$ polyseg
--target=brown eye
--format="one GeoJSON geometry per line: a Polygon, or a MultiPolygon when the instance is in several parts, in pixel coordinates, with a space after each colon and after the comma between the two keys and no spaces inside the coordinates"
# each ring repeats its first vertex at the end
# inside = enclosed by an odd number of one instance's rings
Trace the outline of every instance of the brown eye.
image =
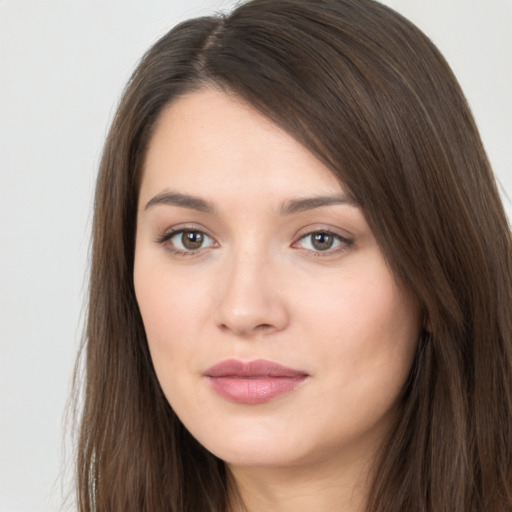
{"type": "Polygon", "coordinates": [[[313,248],[319,251],[324,251],[332,248],[334,244],[335,239],[334,235],[329,233],[323,232],[319,232],[311,235],[311,244],[313,248]]]}
{"type": "Polygon", "coordinates": [[[202,250],[217,247],[217,243],[210,237],[202,231],[190,229],[180,229],[164,235],[156,241],[161,244],[172,253],[179,254],[197,254],[202,250]]]}
{"type": "Polygon", "coordinates": [[[198,231],[183,231],[181,235],[181,243],[185,249],[190,250],[195,250],[199,249],[203,245],[205,238],[204,234],[198,231]]]}
{"type": "Polygon", "coordinates": [[[353,241],[333,232],[327,231],[314,231],[302,236],[298,241],[293,244],[293,247],[305,249],[318,255],[324,252],[326,256],[339,253],[353,245],[353,241]]]}

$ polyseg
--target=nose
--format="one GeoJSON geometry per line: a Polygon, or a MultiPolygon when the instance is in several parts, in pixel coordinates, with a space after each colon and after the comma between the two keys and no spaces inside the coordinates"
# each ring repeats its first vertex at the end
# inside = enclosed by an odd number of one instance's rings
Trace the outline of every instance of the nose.
{"type": "Polygon", "coordinates": [[[285,292],[280,285],[280,271],[272,262],[258,254],[246,252],[226,262],[226,271],[221,274],[222,283],[219,287],[219,301],[217,305],[216,318],[217,325],[221,330],[243,337],[249,337],[277,332],[286,328],[289,322],[289,310],[286,303],[285,292]]]}

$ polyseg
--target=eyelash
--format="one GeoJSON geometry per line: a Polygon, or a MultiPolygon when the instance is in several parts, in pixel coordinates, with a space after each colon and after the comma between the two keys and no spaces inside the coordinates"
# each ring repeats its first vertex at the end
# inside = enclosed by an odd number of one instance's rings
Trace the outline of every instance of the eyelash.
{"type": "Polygon", "coordinates": [[[168,243],[175,237],[180,234],[183,236],[184,233],[194,233],[199,234],[216,243],[213,238],[208,235],[203,231],[199,229],[183,227],[183,228],[176,229],[169,232],[165,233],[156,240],[157,243],[164,246],[170,253],[176,256],[183,256],[187,257],[196,256],[200,255],[204,250],[208,249],[208,247],[201,247],[195,250],[185,250],[177,248],[175,245],[168,243]]]}
{"type": "Polygon", "coordinates": [[[311,231],[303,235],[295,242],[291,245],[294,247],[301,242],[315,235],[325,235],[333,237],[335,241],[339,244],[333,248],[329,248],[325,250],[317,250],[304,248],[307,252],[315,257],[329,257],[346,251],[352,246],[354,241],[328,229],[320,229],[318,230],[311,231]]]}
{"type": "MultiPolygon", "coordinates": [[[[180,249],[169,243],[172,239],[178,235],[182,235],[187,232],[201,235],[210,240],[215,244],[213,247],[218,247],[218,243],[211,237],[203,231],[199,229],[189,228],[184,227],[165,233],[156,240],[156,243],[162,245],[172,254],[176,256],[186,256],[184,257],[198,256],[210,247],[200,247],[195,250],[186,250],[180,249]]],[[[307,233],[303,235],[295,242],[290,246],[296,248],[297,244],[315,235],[323,235],[332,236],[337,244],[334,249],[330,248],[323,250],[319,250],[303,248],[307,252],[315,257],[328,257],[345,251],[352,246],[354,242],[352,240],[332,231],[325,229],[319,229],[307,233]]]]}

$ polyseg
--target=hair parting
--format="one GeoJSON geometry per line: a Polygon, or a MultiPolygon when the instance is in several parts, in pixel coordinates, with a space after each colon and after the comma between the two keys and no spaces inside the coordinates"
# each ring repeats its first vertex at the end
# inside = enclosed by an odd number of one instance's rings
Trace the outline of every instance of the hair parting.
{"type": "Polygon", "coordinates": [[[84,357],[85,367],[84,402],[78,448],[78,499],[80,512],[224,512],[236,496],[224,463],[201,446],[187,431],[165,399],[154,372],[132,282],[138,193],[148,143],[163,110],[180,96],[209,87],[219,88],[256,108],[298,140],[331,169],[361,207],[396,278],[421,301],[427,320],[409,379],[401,395],[400,410],[373,477],[367,510],[374,512],[512,512],[512,244],[510,230],[478,131],[462,92],[449,66],[428,38],[402,16],[372,0],[253,0],[242,4],[228,15],[198,18],[180,24],[163,37],[144,55],[124,92],[106,142],[100,166],[94,208],[92,261],[84,357]]]}

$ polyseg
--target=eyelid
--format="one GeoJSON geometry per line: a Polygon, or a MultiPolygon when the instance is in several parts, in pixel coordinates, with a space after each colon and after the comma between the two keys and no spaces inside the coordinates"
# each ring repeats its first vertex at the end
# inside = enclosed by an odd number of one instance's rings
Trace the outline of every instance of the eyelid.
{"type": "Polygon", "coordinates": [[[310,227],[308,231],[299,235],[296,240],[292,245],[293,248],[302,249],[314,255],[314,256],[323,257],[331,256],[345,251],[353,245],[354,241],[352,237],[348,237],[331,228],[320,227],[310,227]],[[313,249],[298,247],[301,241],[305,240],[306,238],[321,233],[333,236],[339,243],[334,248],[330,248],[325,250],[313,249]]]}
{"type": "Polygon", "coordinates": [[[219,245],[215,238],[204,228],[196,225],[185,224],[174,226],[166,230],[159,236],[155,239],[155,243],[163,246],[172,254],[179,256],[196,256],[209,249],[212,248],[218,247],[219,245]],[[200,233],[213,242],[211,245],[189,250],[179,248],[169,243],[175,236],[187,231],[200,233]]]}
{"type": "Polygon", "coordinates": [[[186,222],[182,223],[178,223],[173,225],[168,225],[165,229],[159,230],[161,234],[156,237],[155,242],[169,237],[178,232],[185,231],[196,231],[204,234],[213,239],[215,237],[211,234],[210,230],[201,224],[194,222],[186,222]]]}
{"type": "MultiPolygon", "coordinates": [[[[196,224],[179,224],[166,229],[162,234],[155,239],[155,243],[162,245],[170,252],[175,255],[182,256],[196,256],[206,251],[220,246],[216,239],[208,232],[209,230],[196,224]],[[168,243],[172,238],[187,231],[200,233],[209,239],[212,243],[205,247],[200,247],[197,249],[181,249],[173,244],[168,243]]],[[[315,256],[325,257],[332,256],[345,251],[355,243],[352,235],[339,233],[342,229],[317,225],[311,225],[301,229],[294,237],[295,241],[290,246],[295,249],[301,249],[315,256]],[[301,242],[307,238],[319,233],[326,234],[333,236],[338,243],[334,247],[323,250],[319,249],[300,247],[301,242]]]]}

